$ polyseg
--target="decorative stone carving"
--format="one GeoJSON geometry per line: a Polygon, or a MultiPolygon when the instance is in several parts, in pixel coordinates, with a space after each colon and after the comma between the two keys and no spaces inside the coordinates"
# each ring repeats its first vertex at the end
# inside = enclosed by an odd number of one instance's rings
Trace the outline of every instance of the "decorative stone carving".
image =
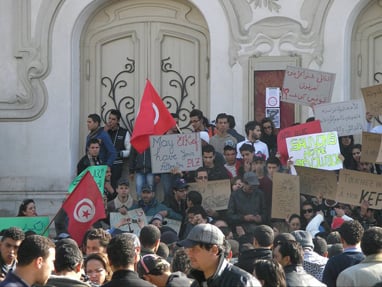
{"type": "Polygon", "coordinates": [[[279,7],[275,5],[275,1],[245,0],[220,0],[225,11],[230,24],[231,38],[230,65],[238,61],[238,57],[279,55],[282,56],[301,55],[303,65],[308,66],[313,60],[316,64],[321,65],[323,61],[323,36],[326,18],[333,0],[305,0],[299,8],[299,18],[295,17],[291,17],[279,7]],[[269,11],[264,13],[264,8],[259,15],[256,9],[267,5],[269,11]]]}
{"type": "Polygon", "coordinates": [[[29,0],[14,0],[13,12],[15,21],[14,25],[15,29],[15,49],[14,53],[17,65],[17,83],[15,91],[9,91],[9,94],[0,100],[0,121],[28,121],[33,120],[42,115],[47,103],[47,92],[43,80],[47,76],[49,69],[50,42],[52,29],[57,13],[64,0],[51,0],[42,2],[37,16],[35,20],[35,25],[32,25],[32,18],[31,4],[29,0]],[[31,31],[32,27],[35,27],[35,31],[31,31]]]}

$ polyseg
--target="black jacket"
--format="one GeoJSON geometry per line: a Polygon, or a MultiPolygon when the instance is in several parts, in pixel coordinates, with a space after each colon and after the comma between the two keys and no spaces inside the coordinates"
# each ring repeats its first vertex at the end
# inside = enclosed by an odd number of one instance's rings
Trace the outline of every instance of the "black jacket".
{"type": "Polygon", "coordinates": [[[190,275],[191,278],[196,279],[191,286],[193,287],[200,286],[205,286],[202,282],[206,282],[208,287],[252,287],[261,286],[260,282],[253,276],[247,272],[227,262],[222,254],[220,258],[219,264],[213,276],[207,279],[204,276],[204,272],[197,270],[191,270],[190,275]]]}
{"type": "Polygon", "coordinates": [[[178,272],[171,273],[171,274],[166,284],[166,287],[189,287],[193,281],[194,280],[189,278],[183,273],[178,271],[178,272]]]}
{"type": "Polygon", "coordinates": [[[238,261],[235,265],[251,274],[253,274],[254,266],[255,261],[259,259],[268,259],[272,260],[273,256],[272,255],[272,250],[268,248],[258,248],[254,249],[248,250],[244,252],[238,257],[238,261]]]}
{"type": "Polygon", "coordinates": [[[134,172],[145,173],[150,173],[152,172],[151,163],[151,157],[150,148],[146,149],[142,154],[138,153],[135,148],[132,147],[131,150],[129,160],[129,165],[130,173],[136,173],[134,172]]]}
{"type": "Polygon", "coordinates": [[[321,282],[311,275],[306,272],[303,268],[302,265],[290,265],[285,267],[284,266],[284,270],[286,277],[287,286],[290,287],[322,287],[327,285],[321,282]]]}
{"type": "Polygon", "coordinates": [[[136,272],[129,270],[118,270],[113,273],[111,281],[101,286],[104,287],[121,287],[125,286],[134,287],[154,287],[156,286],[140,278],[136,272]]]}

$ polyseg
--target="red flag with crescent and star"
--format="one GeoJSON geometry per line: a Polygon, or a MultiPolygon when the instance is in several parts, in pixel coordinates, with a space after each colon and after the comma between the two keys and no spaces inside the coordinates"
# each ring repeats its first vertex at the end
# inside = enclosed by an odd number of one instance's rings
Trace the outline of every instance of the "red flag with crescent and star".
{"type": "Polygon", "coordinates": [[[69,219],[68,232],[73,239],[77,242],[79,246],[82,244],[83,237],[88,229],[97,221],[106,217],[102,195],[91,173],[88,171],[82,178],[73,191],[62,205],[62,207],[65,211],[69,219]]]}
{"type": "Polygon", "coordinates": [[[131,144],[140,154],[150,146],[149,135],[161,135],[167,132],[168,130],[176,125],[175,121],[164,104],[157,92],[154,88],[149,80],[147,80],[140,106],[139,112],[135,121],[134,129],[132,135],[131,144]]]}

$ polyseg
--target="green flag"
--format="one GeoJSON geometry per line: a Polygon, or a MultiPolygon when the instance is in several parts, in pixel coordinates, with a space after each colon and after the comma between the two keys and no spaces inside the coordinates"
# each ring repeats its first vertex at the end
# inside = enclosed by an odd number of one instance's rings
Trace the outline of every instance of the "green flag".
{"type": "Polygon", "coordinates": [[[104,187],[105,177],[107,169],[107,165],[100,165],[96,166],[91,166],[87,168],[83,171],[73,180],[68,189],[68,193],[71,193],[85,174],[88,170],[91,173],[99,189],[102,194],[104,193],[104,187]]]}
{"type": "Polygon", "coordinates": [[[24,231],[24,232],[29,231],[33,231],[40,235],[48,236],[50,231],[46,230],[46,228],[48,226],[49,222],[49,217],[47,216],[39,216],[27,217],[24,216],[20,217],[0,217],[0,230],[6,229],[10,227],[18,227],[24,231]],[[45,233],[43,235],[42,232],[44,232],[45,233]]]}

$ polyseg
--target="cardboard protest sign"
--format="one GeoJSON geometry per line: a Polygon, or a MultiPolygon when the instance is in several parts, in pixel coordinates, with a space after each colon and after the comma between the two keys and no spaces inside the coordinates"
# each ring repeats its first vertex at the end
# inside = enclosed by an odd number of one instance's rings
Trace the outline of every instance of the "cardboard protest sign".
{"type": "Polygon", "coordinates": [[[342,168],[342,162],[339,158],[340,151],[337,132],[328,132],[324,133],[320,133],[287,138],[288,155],[293,158],[294,164],[296,166],[302,166],[320,169],[333,170],[337,170],[342,168]]]}
{"type": "Polygon", "coordinates": [[[359,134],[361,134],[364,128],[365,124],[365,113],[364,105],[362,99],[343,102],[323,104],[315,106],[315,118],[321,121],[321,127],[323,132],[336,131],[340,137],[341,136],[359,134]]]}
{"type": "Polygon", "coordinates": [[[362,135],[362,144],[361,161],[363,162],[378,163],[382,163],[382,134],[363,132],[362,135]]]}
{"type": "Polygon", "coordinates": [[[284,79],[281,97],[281,101],[310,106],[325,103],[330,103],[335,80],[335,74],[331,73],[307,69],[300,67],[287,66],[284,79]]]}
{"type": "Polygon", "coordinates": [[[204,209],[223,210],[228,208],[229,198],[230,200],[231,189],[230,180],[215,180],[213,181],[209,181],[205,184],[201,183],[190,183],[188,190],[195,190],[200,192],[203,198],[202,205],[204,209]]]}
{"type": "Polygon", "coordinates": [[[100,165],[98,166],[90,166],[87,168],[76,177],[71,183],[68,189],[68,193],[71,193],[86,173],[88,171],[92,174],[93,178],[97,185],[101,193],[103,194],[104,190],[104,184],[107,167],[106,165],[100,165]]]}
{"type": "Polygon", "coordinates": [[[360,206],[364,200],[368,201],[370,208],[375,209],[382,209],[382,178],[380,175],[376,174],[362,172],[344,169],[340,170],[339,177],[336,200],[339,202],[353,205],[360,206]]]}
{"type": "Polygon", "coordinates": [[[300,179],[300,193],[313,196],[318,196],[322,195],[323,198],[327,199],[336,200],[337,184],[337,175],[335,171],[331,171],[319,169],[298,166],[294,166],[300,179]]]}
{"type": "Polygon", "coordinates": [[[300,185],[299,176],[276,172],[273,177],[272,194],[272,205],[271,218],[277,218],[284,219],[288,217],[293,213],[300,214],[300,185]]]}
{"type": "Polygon", "coordinates": [[[120,220],[125,218],[130,219],[129,222],[131,223],[119,227],[119,229],[126,232],[133,233],[139,236],[140,230],[141,229],[138,224],[138,220],[143,222],[142,226],[147,225],[148,221],[144,212],[141,208],[140,208],[128,211],[128,214],[124,215],[118,212],[110,212],[110,224],[112,227],[117,225],[120,220]]]}
{"type": "Polygon", "coordinates": [[[365,103],[367,113],[368,112],[375,116],[381,115],[382,113],[382,84],[378,85],[368,87],[362,88],[361,89],[362,93],[365,103]]]}
{"type": "Polygon", "coordinates": [[[286,142],[286,138],[303,135],[311,134],[315,133],[319,133],[322,131],[321,128],[320,121],[316,120],[311,122],[306,123],[293,126],[280,130],[277,136],[277,148],[278,152],[280,155],[280,160],[282,165],[286,165],[287,164],[288,156],[288,152],[286,142]]]}
{"type": "Polygon", "coordinates": [[[0,230],[6,229],[10,227],[17,227],[23,230],[24,232],[29,231],[33,231],[37,234],[47,236],[49,235],[49,231],[47,230],[46,229],[49,224],[50,221],[48,216],[44,216],[28,217],[22,216],[24,217],[0,217],[0,230]],[[45,231],[43,230],[46,230],[44,234],[41,233],[45,231]]]}
{"type": "Polygon", "coordinates": [[[190,133],[188,134],[176,134],[157,136],[150,136],[150,145],[152,169],[152,173],[165,173],[169,172],[176,167],[183,171],[188,171],[195,170],[203,164],[202,159],[200,133],[190,133]]]}

